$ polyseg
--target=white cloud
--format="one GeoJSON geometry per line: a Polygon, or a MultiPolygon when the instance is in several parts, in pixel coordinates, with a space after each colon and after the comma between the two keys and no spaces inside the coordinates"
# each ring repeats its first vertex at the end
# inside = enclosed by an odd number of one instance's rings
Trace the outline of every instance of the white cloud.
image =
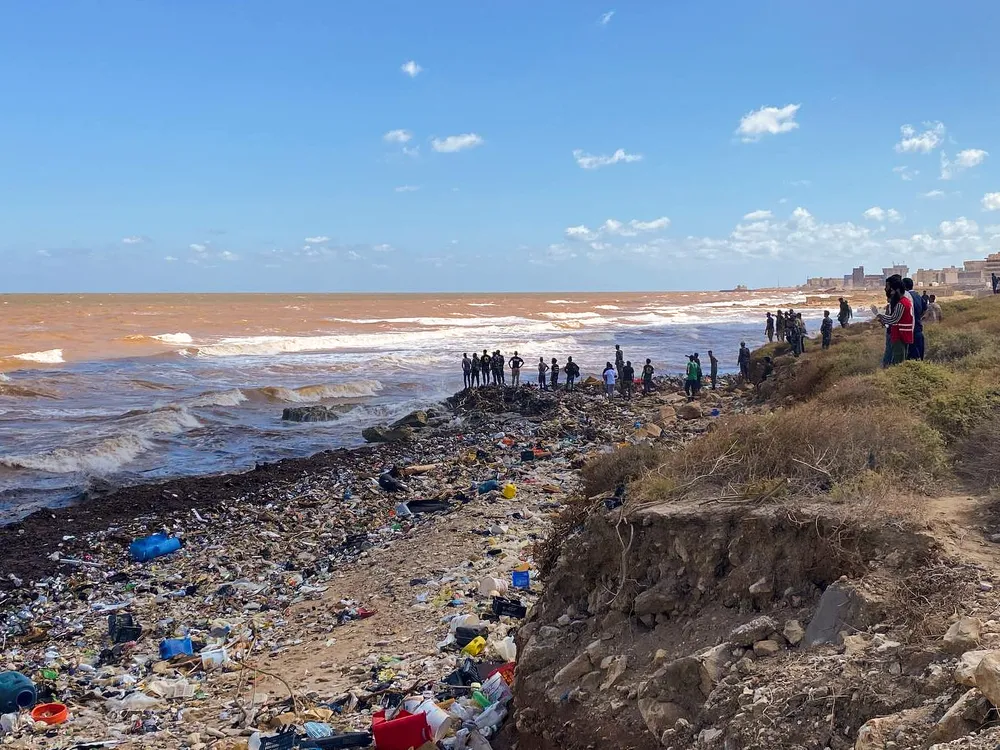
{"type": "Polygon", "coordinates": [[[982,199],[982,206],[985,211],[995,211],[1000,210],[1000,192],[992,192],[984,195],[982,199]]]}
{"type": "Polygon", "coordinates": [[[320,236],[306,237],[304,240],[305,243],[310,244],[320,244],[328,242],[330,239],[330,237],[321,235],[320,236]]]}
{"type": "Polygon", "coordinates": [[[939,226],[939,230],[942,236],[947,238],[973,236],[978,234],[978,223],[963,216],[953,221],[942,221],[939,226]]]}
{"type": "Polygon", "coordinates": [[[756,142],[767,134],[775,135],[788,132],[798,128],[799,124],[794,119],[801,104],[789,104],[782,108],[772,107],[764,107],[750,112],[743,116],[736,131],[744,143],[756,142]]]}
{"type": "Polygon", "coordinates": [[[239,259],[238,255],[227,250],[223,250],[219,255],[220,258],[227,261],[234,261],[239,259]]]}
{"type": "Polygon", "coordinates": [[[372,250],[379,253],[390,252],[394,249],[390,244],[384,243],[380,243],[382,244],[377,244],[372,247],[372,250]]]}
{"type": "Polygon", "coordinates": [[[980,149],[966,149],[959,152],[955,163],[962,168],[971,168],[977,166],[983,162],[988,155],[987,151],[980,149]]]}
{"type": "Polygon", "coordinates": [[[401,192],[399,193],[408,192],[414,192],[420,190],[420,186],[408,185],[402,185],[394,188],[395,192],[401,192]]]}
{"type": "Polygon", "coordinates": [[[897,223],[901,222],[903,217],[900,212],[895,209],[884,209],[878,206],[874,206],[863,212],[864,218],[879,222],[887,220],[892,223],[897,223]]]}
{"type": "Polygon", "coordinates": [[[432,146],[435,151],[442,153],[452,153],[482,145],[484,141],[480,136],[474,133],[463,134],[448,136],[444,139],[434,138],[432,141],[432,146]]]}
{"type": "Polygon", "coordinates": [[[188,248],[196,252],[204,252],[207,248],[207,244],[195,243],[191,243],[188,248]]]}
{"type": "Polygon", "coordinates": [[[667,217],[661,217],[646,221],[633,219],[626,223],[613,218],[607,219],[597,230],[592,230],[585,225],[579,225],[566,228],[564,232],[567,238],[592,242],[600,238],[609,236],[634,237],[641,233],[651,233],[666,229],[670,226],[671,220],[667,217]]]}
{"type": "Polygon", "coordinates": [[[149,238],[142,236],[134,235],[125,237],[121,240],[123,244],[130,245],[142,244],[148,242],[149,238]]]}
{"type": "Polygon", "coordinates": [[[401,66],[401,71],[412,78],[415,78],[419,73],[423,71],[423,68],[413,60],[409,60],[401,66]]]}
{"type": "Polygon", "coordinates": [[[403,154],[414,158],[418,157],[420,152],[420,147],[418,146],[411,147],[403,146],[402,151],[403,154]]]}
{"type": "Polygon", "coordinates": [[[600,25],[605,26],[610,22],[615,13],[614,9],[603,14],[602,15],[599,21],[600,25]]]}
{"type": "Polygon", "coordinates": [[[892,172],[899,174],[903,181],[912,181],[920,173],[919,170],[912,169],[907,166],[898,166],[893,168],[892,172]]]}
{"type": "Polygon", "coordinates": [[[922,124],[927,129],[919,133],[909,123],[900,127],[901,139],[895,146],[895,150],[900,153],[928,153],[941,145],[943,142],[946,129],[942,122],[926,122],[922,124]]]}
{"type": "Polygon", "coordinates": [[[168,262],[173,262],[177,261],[177,258],[173,256],[166,256],[165,255],[164,260],[168,262]]]}
{"type": "Polygon", "coordinates": [[[386,132],[383,136],[383,140],[390,143],[397,143],[401,144],[406,143],[412,139],[412,134],[410,131],[403,129],[396,129],[386,132]]]}
{"type": "Polygon", "coordinates": [[[753,221],[772,218],[772,212],[769,210],[756,210],[746,214],[742,217],[746,220],[753,221]]]}
{"type": "Polygon", "coordinates": [[[920,194],[923,198],[934,199],[938,199],[942,198],[946,196],[945,192],[941,190],[936,189],[920,194]]]}
{"type": "Polygon", "coordinates": [[[950,161],[945,152],[941,152],[941,168],[940,179],[945,180],[951,180],[958,172],[975,167],[983,163],[988,154],[985,150],[979,149],[966,149],[958,153],[954,162],[950,161]]]}
{"type": "Polygon", "coordinates": [[[572,153],[577,164],[584,169],[593,169],[618,163],[630,163],[640,161],[644,158],[641,154],[629,154],[623,149],[618,149],[611,155],[595,155],[589,154],[580,149],[575,149],[572,153]]]}

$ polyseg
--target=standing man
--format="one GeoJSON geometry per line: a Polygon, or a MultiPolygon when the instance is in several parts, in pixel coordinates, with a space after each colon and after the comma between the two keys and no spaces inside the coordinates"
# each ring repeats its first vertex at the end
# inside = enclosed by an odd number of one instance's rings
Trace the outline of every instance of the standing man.
{"type": "Polygon", "coordinates": [[[621,382],[621,389],[623,396],[627,399],[631,399],[634,383],[635,373],[630,361],[627,360],[623,368],[623,376],[621,382]]]}
{"type": "Polygon", "coordinates": [[[991,280],[992,290],[994,294],[1000,294],[1000,277],[998,277],[996,273],[991,273],[991,280]]]}
{"type": "Polygon", "coordinates": [[[519,387],[520,370],[524,363],[523,359],[520,358],[517,351],[515,351],[509,362],[512,375],[511,385],[515,388],[519,387]]]}
{"type": "Polygon", "coordinates": [[[785,331],[786,321],[783,312],[779,309],[776,313],[776,335],[779,342],[783,341],[785,337],[785,331]]]}
{"type": "Polygon", "coordinates": [[[652,390],[654,369],[651,363],[651,359],[647,358],[642,371],[643,387],[643,394],[649,394],[652,390]]]}
{"type": "Polygon", "coordinates": [[[749,369],[750,363],[750,351],[746,346],[745,342],[741,342],[738,357],[738,364],[743,381],[746,383],[750,383],[750,373],[749,369]]]}
{"type": "Polygon", "coordinates": [[[698,367],[693,355],[689,355],[686,369],[684,390],[689,402],[694,400],[697,390],[697,377],[698,367]]]}
{"type": "Polygon", "coordinates": [[[580,372],[579,366],[573,361],[571,356],[569,356],[565,367],[566,377],[566,389],[570,391],[575,390],[575,379],[579,376],[580,372]]]}
{"type": "Polygon", "coordinates": [[[612,366],[610,362],[607,362],[602,374],[602,378],[605,385],[605,392],[606,398],[610,399],[613,398],[615,387],[617,374],[616,369],[612,366]]]}
{"type": "Polygon", "coordinates": [[[551,361],[550,373],[551,379],[551,387],[553,391],[557,390],[560,368],[556,358],[552,358],[551,361]]]}
{"type": "Polygon", "coordinates": [[[936,295],[931,294],[929,298],[929,302],[923,317],[923,322],[932,323],[940,323],[943,317],[940,303],[936,302],[936,295]]]}
{"type": "Polygon", "coordinates": [[[880,323],[887,327],[889,340],[889,352],[888,361],[883,363],[886,367],[904,362],[907,358],[909,347],[913,342],[914,337],[915,319],[913,309],[913,301],[907,293],[903,280],[899,274],[894,274],[886,279],[886,289],[888,304],[887,312],[881,314],[876,306],[871,306],[872,313],[880,323]]]}
{"type": "Polygon", "coordinates": [[[471,368],[470,387],[478,387],[480,383],[480,361],[477,353],[474,353],[471,360],[471,368]]]}
{"type": "Polygon", "coordinates": [[[480,365],[482,377],[482,387],[487,387],[490,383],[490,378],[493,367],[492,366],[492,358],[484,348],[480,361],[480,365]]]}
{"type": "Polygon", "coordinates": [[[467,353],[463,353],[462,365],[464,389],[467,390],[472,387],[472,377],[471,373],[472,369],[472,363],[467,353]]]}
{"type": "Polygon", "coordinates": [[[708,350],[708,353],[710,361],[710,369],[711,389],[716,391],[718,372],[718,361],[711,350],[708,350]]]}
{"type": "Polygon", "coordinates": [[[850,320],[853,316],[853,312],[849,304],[845,298],[841,297],[839,300],[839,309],[837,318],[842,328],[846,328],[850,320]]]}
{"type": "Polygon", "coordinates": [[[544,391],[547,390],[546,379],[546,374],[549,368],[547,364],[544,361],[543,357],[539,357],[539,361],[537,366],[538,372],[538,383],[540,390],[544,391]]]}
{"type": "Polygon", "coordinates": [[[765,333],[767,337],[769,342],[773,342],[774,335],[775,331],[775,322],[772,316],[771,312],[767,312],[766,319],[765,329],[765,333]]]}
{"type": "Polygon", "coordinates": [[[700,392],[703,380],[703,372],[699,354],[696,352],[693,356],[697,370],[694,391],[696,397],[700,392]]]}
{"type": "Polygon", "coordinates": [[[928,293],[925,288],[921,295],[921,300],[923,308],[926,309],[930,301],[928,293]]]}
{"type": "Polygon", "coordinates": [[[822,349],[828,349],[831,343],[833,324],[829,311],[825,310],[823,319],[820,328],[822,339],[822,349]]]}
{"type": "Polygon", "coordinates": [[[615,346],[615,368],[619,380],[621,380],[625,360],[623,351],[622,351],[617,343],[615,346]]]}
{"type": "Polygon", "coordinates": [[[913,290],[914,284],[913,279],[908,277],[903,279],[904,287],[913,304],[914,326],[914,340],[908,352],[908,359],[913,359],[922,360],[924,357],[924,339],[922,323],[922,318],[924,310],[924,304],[921,297],[913,290]]]}

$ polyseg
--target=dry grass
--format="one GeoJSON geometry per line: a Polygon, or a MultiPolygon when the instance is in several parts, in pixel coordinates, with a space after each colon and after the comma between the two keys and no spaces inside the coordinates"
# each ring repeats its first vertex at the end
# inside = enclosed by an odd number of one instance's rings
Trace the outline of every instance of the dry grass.
{"type": "Polygon", "coordinates": [[[589,460],[584,466],[581,472],[584,482],[584,492],[587,497],[591,497],[614,490],[619,484],[626,484],[638,478],[647,471],[660,464],[664,452],[648,445],[635,445],[617,449],[589,460]]]}
{"type": "Polygon", "coordinates": [[[956,473],[971,486],[982,491],[989,491],[1000,488],[1000,413],[995,415],[973,428],[965,439],[957,445],[956,473]]]}

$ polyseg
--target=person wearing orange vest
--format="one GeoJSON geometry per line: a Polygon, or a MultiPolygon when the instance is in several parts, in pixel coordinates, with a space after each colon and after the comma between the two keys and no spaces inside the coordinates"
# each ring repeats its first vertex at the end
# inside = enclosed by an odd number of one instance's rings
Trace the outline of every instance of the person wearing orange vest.
{"type": "Polygon", "coordinates": [[[889,356],[886,365],[898,364],[906,360],[909,347],[914,341],[915,319],[913,301],[907,293],[901,276],[896,274],[886,279],[886,291],[889,304],[885,313],[879,313],[877,307],[872,306],[872,312],[878,321],[888,328],[889,344],[889,356]]]}

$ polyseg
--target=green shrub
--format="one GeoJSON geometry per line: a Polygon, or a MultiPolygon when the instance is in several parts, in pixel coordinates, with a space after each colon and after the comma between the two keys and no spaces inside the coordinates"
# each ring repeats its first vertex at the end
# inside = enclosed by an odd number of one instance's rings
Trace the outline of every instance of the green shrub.
{"type": "Polygon", "coordinates": [[[592,497],[602,493],[614,490],[621,483],[629,483],[660,463],[663,455],[662,450],[646,445],[635,445],[617,449],[609,453],[602,454],[588,461],[584,466],[581,472],[584,482],[584,492],[587,497],[592,497]]]}
{"type": "Polygon", "coordinates": [[[925,356],[928,360],[938,362],[951,362],[974,355],[996,342],[989,335],[977,330],[951,330],[940,327],[929,327],[925,333],[926,347],[925,356]]]}
{"type": "Polygon", "coordinates": [[[926,408],[926,418],[929,424],[949,438],[955,438],[967,435],[992,416],[1000,402],[1000,392],[995,388],[984,388],[964,383],[961,389],[939,394],[931,399],[926,408]]]}

